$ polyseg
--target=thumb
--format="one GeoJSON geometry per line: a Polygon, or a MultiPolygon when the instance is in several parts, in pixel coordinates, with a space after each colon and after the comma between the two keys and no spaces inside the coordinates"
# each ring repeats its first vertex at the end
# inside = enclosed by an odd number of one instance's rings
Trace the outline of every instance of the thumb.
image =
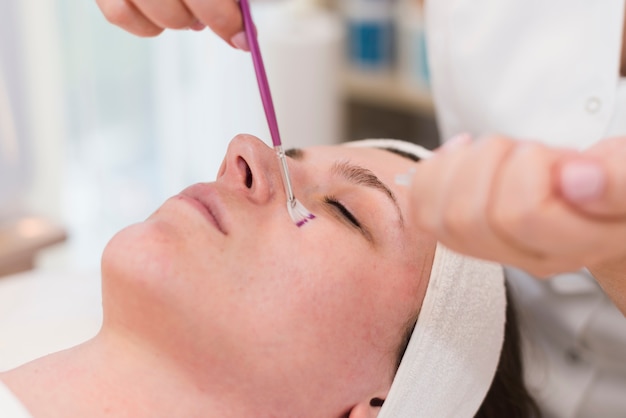
{"type": "Polygon", "coordinates": [[[622,217],[626,218],[626,169],[623,162],[619,163],[616,159],[599,157],[591,158],[582,155],[564,162],[559,167],[557,178],[557,186],[563,198],[571,205],[580,211],[593,217],[609,218],[622,217]]]}

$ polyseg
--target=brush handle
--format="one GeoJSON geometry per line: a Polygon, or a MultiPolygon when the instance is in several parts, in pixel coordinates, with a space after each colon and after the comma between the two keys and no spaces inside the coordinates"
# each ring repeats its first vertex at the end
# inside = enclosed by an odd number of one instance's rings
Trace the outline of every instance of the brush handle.
{"type": "Polygon", "coordinates": [[[240,6],[242,13],[245,31],[250,48],[258,84],[264,109],[269,128],[272,141],[274,147],[282,145],[276,116],[270,89],[263,61],[258,42],[256,30],[251,14],[249,0],[240,0],[240,6]]]}
{"type": "Polygon", "coordinates": [[[273,147],[275,150],[280,163],[281,173],[286,194],[287,198],[288,204],[293,206],[295,203],[295,197],[293,193],[293,188],[291,182],[290,176],[285,153],[281,145],[273,147]]]}

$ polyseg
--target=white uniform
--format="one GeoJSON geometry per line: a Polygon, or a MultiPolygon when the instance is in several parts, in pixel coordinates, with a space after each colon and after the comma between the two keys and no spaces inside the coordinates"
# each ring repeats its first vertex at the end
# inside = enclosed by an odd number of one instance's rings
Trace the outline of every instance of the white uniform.
{"type": "Polygon", "coordinates": [[[5,418],[31,418],[31,416],[26,409],[21,403],[5,385],[0,381],[0,417],[5,418]]]}
{"type": "MultiPolygon", "coordinates": [[[[552,145],[585,148],[605,137],[626,135],[626,81],[619,73],[626,0],[431,0],[426,2],[426,26],[434,96],[442,138],[448,138],[457,133],[467,132],[475,136],[491,133],[498,133],[517,138],[536,139],[552,145]]],[[[626,319],[609,301],[589,274],[582,272],[559,276],[547,282],[541,282],[510,268],[508,275],[515,291],[526,341],[524,348],[528,384],[547,417],[626,417],[626,319]]]]}

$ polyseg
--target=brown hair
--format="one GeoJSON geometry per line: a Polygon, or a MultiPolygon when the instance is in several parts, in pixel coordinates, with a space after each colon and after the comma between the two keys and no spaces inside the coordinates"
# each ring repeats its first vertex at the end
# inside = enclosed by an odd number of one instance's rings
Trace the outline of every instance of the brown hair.
{"type": "Polygon", "coordinates": [[[523,363],[521,349],[521,340],[516,309],[508,288],[506,292],[507,300],[505,333],[503,346],[498,365],[497,370],[488,393],[475,417],[480,418],[498,418],[502,417],[513,418],[541,418],[541,413],[535,401],[526,388],[523,377],[523,363]]]}

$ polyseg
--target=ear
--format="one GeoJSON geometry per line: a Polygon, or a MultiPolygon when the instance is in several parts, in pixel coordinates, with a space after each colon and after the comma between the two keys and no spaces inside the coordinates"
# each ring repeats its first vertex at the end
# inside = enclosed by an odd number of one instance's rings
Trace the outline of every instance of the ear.
{"type": "Polygon", "coordinates": [[[346,417],[350,418],[376,418],[380,411],[386,397],[387,393],[372,397],[361,402],[353,407],[346,417]]]}

